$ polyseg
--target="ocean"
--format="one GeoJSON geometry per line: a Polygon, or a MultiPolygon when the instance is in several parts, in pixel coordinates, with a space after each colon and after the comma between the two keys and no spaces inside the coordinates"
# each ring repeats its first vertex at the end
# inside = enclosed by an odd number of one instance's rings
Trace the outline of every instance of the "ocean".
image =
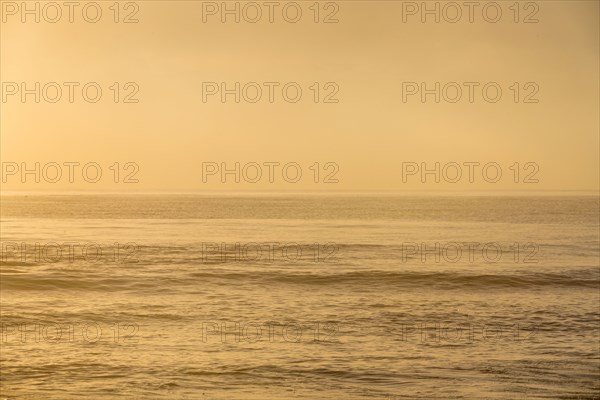
{"type": "Polygon", "coordinates": [[[600,399],[600,280],[599,199],[597,195],[334,194],[15,194],[1,196],[2,262],[0,272],[1,365],[0,391],[2,399],[477,399],[600,399]]]}

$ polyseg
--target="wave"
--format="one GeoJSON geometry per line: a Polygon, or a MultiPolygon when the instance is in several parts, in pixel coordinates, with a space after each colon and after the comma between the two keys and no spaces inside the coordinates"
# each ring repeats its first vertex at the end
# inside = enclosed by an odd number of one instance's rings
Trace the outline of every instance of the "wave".
{"type": "MultiPolygon", "coordinates": [[[[214,269],[210,270],[169,274],[170,290],[177,291],[191,285],[199,286],[212,285],[285,285],[336,286],[385,289],[394,288],[429,289],[475,289],[510,288],[529,289],[553,287],[558,288],[600,288],[597,271],[593,270],[574,271],[576,273],[548,273],[544,272],[528,273],[479,274],[459,272],[423,272],[401,271],[357,271],[332,273],[324,272],[294,272],[282,270],[270,271],[251,270],[247,271],[227,271],[214,269]]],[[[4,290],[61,290],[66,289],[100,291],[165,291],[164,285],[165,273],[108,275],[100,274],[47,273],[43,274],[9,273],[3,272],[0,287],[4,290]]]]}

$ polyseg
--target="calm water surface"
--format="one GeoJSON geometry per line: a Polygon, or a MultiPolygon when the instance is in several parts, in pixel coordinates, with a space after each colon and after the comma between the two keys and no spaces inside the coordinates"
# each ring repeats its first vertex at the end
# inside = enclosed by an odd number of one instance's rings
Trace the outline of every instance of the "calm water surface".
{"type": "Polygon", "coordinates": [[[1,343],[1,395],[9,399],[289,399],[398,399],[402,398],[479,399],[600,399],[600,333],[599,202],[596,196],[483,196],[255,195],[128,195],[16,196],[2,196],[1,343]]]}

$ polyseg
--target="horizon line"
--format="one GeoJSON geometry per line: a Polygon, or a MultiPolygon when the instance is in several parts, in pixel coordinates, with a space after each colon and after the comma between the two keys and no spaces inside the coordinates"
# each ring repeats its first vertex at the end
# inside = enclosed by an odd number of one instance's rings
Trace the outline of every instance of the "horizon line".
{"type": "Polygon", "coordinates": [[[362,194],[401,195],[413,195],[424,194],[433,195],[437,194],[442,195],[450,194],[459,195],[521,195],[519,196],[556,194],[567,195],[600,195],[600,189],[537,189],[529,190],[497,189],[493,190],[479,189],[466,190],[454,189],[414,189],[408,190],[376,189],[349,189],[323,190],[217,190],[153,189],[126,191],[104,190],[69,190],[41,189],[31,190],[0,190],[0,196],[30,196],[53,195],[329,195],[362,194]]]}

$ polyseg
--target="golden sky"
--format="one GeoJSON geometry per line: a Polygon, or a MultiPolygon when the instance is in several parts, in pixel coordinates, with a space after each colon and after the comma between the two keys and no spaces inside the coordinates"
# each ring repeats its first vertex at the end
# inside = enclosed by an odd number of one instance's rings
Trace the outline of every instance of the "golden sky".
{"type": "MultiPolygon", "coordinates": [[[[102,16],[97,24],[84,21],[80,8],[74,10],[74,21],[69,23],[66,7],[59,22],[35,21],[31,15],[22,23],[20,9],[13,16],[15,2],[1,1],[2,19],[0,38],[0,77],[3,84],[0,117],[2,163],[33,168],[35,163],[96,162],[104,173],[97,183],[86,182],[76,168],[73,184],[64,176],[58,183],[36,182],[30,175],[24,184],[19,174],[4,176],[3,190],[63,189],[68,190],[395,190],[442,189],[481,190],[599,190],[599,3],[595,1],[539,1],[537,11],[521,2],[517,24],[510,2],[501,2],[502,16],[498,23],[486,22],[479,7],[471,24],[465,14],[457,23],[434,22],[432,15],[422,24],[420,14],[406,15],[408,1],[343,1],[330,5],[320,2],[319,24],[314,22],[313,1],[298,1],[303,14],[298,23],[287,22],[282,15],[283,1],[274,9],[274,22],[268,22],[267,7],[258,23],[221,21],[221,14],[202,16],[206,1],[142,1],[121,9],[116,24],[111,1],[100,1],[102,16]],[[403,182],[402,162],[427,163],[497,163],[502,169],[502,179],[490,184],[477,173],[472,184],[465,176],[457,183],[421,181],[418,174],[403,182]],[[226,163],[232,169],[235,163],[297,163],[302,168],[302,180],[290,184],[276,167],[272,184],[265,176],[269,168],[263,166],[263,178],[259,183],[234,182],[231,175],[225,185],[217,173],[202,182],[202,162],[226,163]],[[256,81],[264,90],[259,102],[234,101],[234,95],[228,95],[224,104],[218,94],[203,100],[203,82],[225,82],[228,88],[256,81]],[[435,101],[432,94],[422,103],[420,93],[403,99],[403,86],[407,82],[426,83],[428,88],[454,81],[464,89],[459,102],[435,101]],[[34,95],[9,94],[12,82],[32,87],[56,81],[62,88],[62,97],[55,103],[34,101],[34,95]],[[138,164],[137,184],[114,183],[112,165],[119,161],[122,182],[125,162],[138,164]],[[96,104],[84,101],[80,88],[89,81],[99,83],[103,96],[96,104]],[[302,97],[296,104],[283,100],[281,88],[290,81],[302,87],[302,97]],[[481,87],[490,81],[502,88],[502,98],[493,104],[482,97],[481,87]],[[528,162],[537,164],[537,183],[522,183],[528,162]],[[323,184],[327,162],[337,164],[336,183],[323,184]],[[136,103],[122,103],[123,97],[137,86],[136,103]],[[337,103],[323,103],[325,96],[338,87],[337,103]],[[278,82],[271,104],[265,82],[278,82]],[[478,82],[471,104],[465,82],[478,82]],[[71,104],[65,82],[77,82],[71,104]],[[113,83],[119,82],[119,103],[113,102],[113,83]],[[519,183],[514,183],[514,162],[520,163],[519,183]],[[125,16],[135,11],[136,23],[122,23],[125,16]],[[319,183],[314,183],[314,162],[319,162],[319,183]],[[321,22],[333,11],[338,23],[321,22]],[[534,10],[537,23],[522,23],[534,10]],[[314,103],[314,82],[319,85],[319,102],[314,103]],[[514,100],[516,81],[520,89],[517,104],[514,100]],[[525,103],[525,98],[537,99],[538,103],[525,103]]],[[[48,18],[53,18],[54,10],[46,9],[48,18]]]]}

